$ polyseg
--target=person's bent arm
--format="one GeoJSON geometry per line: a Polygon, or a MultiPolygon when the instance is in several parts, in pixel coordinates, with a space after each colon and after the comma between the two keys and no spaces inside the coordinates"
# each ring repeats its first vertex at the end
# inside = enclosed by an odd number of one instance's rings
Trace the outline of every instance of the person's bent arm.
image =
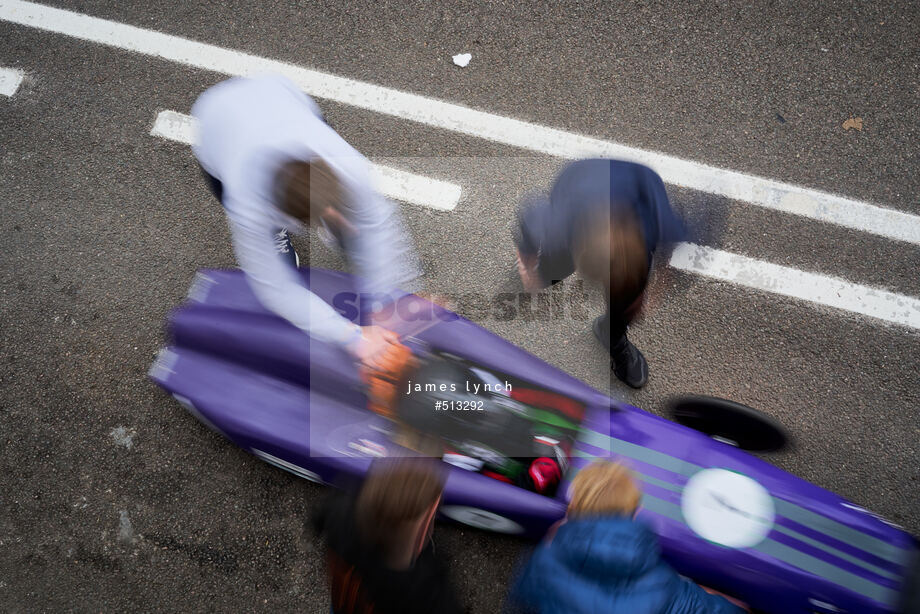
{"type": "Polygon", "coordinates": [[[360,327],[339,314],[328,304],[305,287],[296,271],[275,249],[273,228],[254,226],[250,227],[238,222],[231,221],[231,229],[236,256],[256,297],[270,310],[316,339],[341,346],[367,368],[377,368],[377,362],[391,343],[395,343],[397,339],[394,333],[376,326],[360,327]]]}

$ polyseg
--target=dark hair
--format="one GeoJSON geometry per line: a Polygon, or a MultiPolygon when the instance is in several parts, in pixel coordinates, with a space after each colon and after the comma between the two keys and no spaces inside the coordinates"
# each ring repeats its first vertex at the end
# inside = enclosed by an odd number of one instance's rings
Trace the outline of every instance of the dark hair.
{"type": "Polygon", "coordinates": [[[328,207],[342,208],[343,192],[341,183],[333,170],[325,160],[315,159],[313,160],[290,160],[282,164],[276,175],[276,202],[283,212],[308,225],[328,207]]]}

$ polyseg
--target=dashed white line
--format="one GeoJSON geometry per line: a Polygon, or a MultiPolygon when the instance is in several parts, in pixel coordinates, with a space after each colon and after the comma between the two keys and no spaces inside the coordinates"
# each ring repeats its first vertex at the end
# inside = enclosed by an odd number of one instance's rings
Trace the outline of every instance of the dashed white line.
{"type": "Polygon", "coordinates": [[[170,110],[166,110],[158,113],[150,133],[153,136],[175,141],[192,146],[197,140],[197,126],[194,120],[191,116],[179,113],[170,110]]]}
{"type": "MultiPolygon", "coordinates": [[[[453,210],[459,201],[461,194],[461,187],[455,184],[422,176],[385,166],[371,164],[371,178],[379,192],[390,198],[404,202],[445,211],[453,210]]],[[[193,117],[170,110],[160,112],[157,116],[150,134],[159,137],[191,145],[197,139],[197,127],[193,117]]]]}
{"type": "Polygon", "coordinates": [[[458,185],[410,173],[393,168],[376,164],[371,164],[371,179],[379,192],[393,199],[408,203],[446,211],[454,210],[461,195],[461,187],[458,185]]]}
{"type": "Polygon", "coordinates": [[[920,330],[920,300],[910,297],[867,286],[856,284],[843,279],[799,270],[699,245],[685,243],[676,247],[670,260],[670,267],[759,290],[804,300],[863,315],[920,330]]]}
{"type": "Polygon", "coordinates": [[[108,20],[19,0],[0,0],[0,19],[11,22],[230,75],[249,75],[266,72],[285,74],[311,95],[437,127],[564,158],[600,156],[631,160],[650,165],[668,183],[710,193],[920,246],[920,216],[914,215],[829,193],[700,163],[497,115],[434,99],[304,68],[281,62],[108,20]]]}
{"type": "Polygon", "coordinates": [[[0,67],[0,95],[8,97],[12,97],[18,89],[22,81],[24,76],[23,72],[15,69],[0,67]]]}

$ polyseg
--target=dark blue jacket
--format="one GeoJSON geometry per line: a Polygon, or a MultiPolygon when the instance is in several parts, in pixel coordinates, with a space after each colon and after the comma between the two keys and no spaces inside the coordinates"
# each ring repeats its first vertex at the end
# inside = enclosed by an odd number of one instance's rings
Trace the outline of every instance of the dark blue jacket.
{"type": "Polygon", "coordinates": [[[687,233],[684,223],[672,209],[662,180],[652,169],[636,163],[606,159],[588,159],[574,162],[565,167],[557,178],[548,197],[533,198],[524,203],[519,215],[519,227],[515,242],[524,255],[539,255],[539,273],[547,284],[568,277],[574,270],[572,250],[586,226],[593,218],[592,213],[608,207],[612,218],[623,208],[635,214],[643,229],[649,260],[659,244],[676,242],[685,238],[687,233]]]}
{"type": "Polygon", "coordinates": [[[744,611],[721,597],[707,593],[693,582],[681,577],[661,559],[656,536],[640,522],[621,516],[571,520],[560,526],[553,540],[538,546],[509,595],[509,611],[544,614],[736,614],[744,611]]]}

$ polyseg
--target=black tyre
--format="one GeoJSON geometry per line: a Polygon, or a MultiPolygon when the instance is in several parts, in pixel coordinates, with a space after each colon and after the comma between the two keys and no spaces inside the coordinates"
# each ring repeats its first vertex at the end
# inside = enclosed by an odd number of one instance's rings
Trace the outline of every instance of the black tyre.
{"type": "Polygon", "coordinates": [[[739,403],[720,398],[700,396],[690,396],[673,400],[670,406],[672,418],[678,423],[706,434],[713,438],[748,451],[765,452],[774,452],[782,449],[790,442],[785,430],[778,421],[759,411],[739,403]]]}

